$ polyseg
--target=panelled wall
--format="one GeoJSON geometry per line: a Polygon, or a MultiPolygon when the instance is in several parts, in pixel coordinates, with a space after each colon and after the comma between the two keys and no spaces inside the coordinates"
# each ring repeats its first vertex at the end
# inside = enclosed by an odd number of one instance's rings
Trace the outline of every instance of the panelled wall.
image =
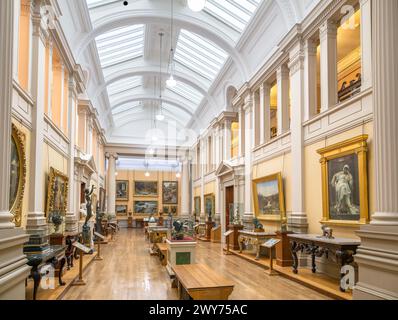
{"type": "MultiPolygon", "coordinates": [[[[297,222],[298,232],[320,233],[322,215],[322,183],[320,157],[317,150],[363,134],[368,134],[368,160],[369,210],[370,216],[374,211],[375,186],[374,179],[372,82],[371,38],[370,31],[371,18],[370,1],[350,1],[350,10],[343,10],[342,4],[337,1],[319,4],[309,16],[283,39],[274,53],[252,78],[241,88],[228,88],[226,93],[233,91],[232,108],[228,102],[224,110],[211,124],[191,149],[194,176],[193,197],[201,197],[203,219],[203,197],[207,193],[206,186],[212,183],[212,190],[216,197],[217,218],[225,230],[225,180],[230,181],[235,188],[235,203],[240,202],[243,208],[241,214],[248,226],[256,215],[253,203],[252,181],[280,172],[283,178],[285,207],[288,215],[292,215],[297,222]]],[[[344,237],[355,238],[359,226],[333,226],[335,235],[344,237]]],[[[273,230],[280,227],[280,222],[262,221],[266,229],[273,230]]]]}

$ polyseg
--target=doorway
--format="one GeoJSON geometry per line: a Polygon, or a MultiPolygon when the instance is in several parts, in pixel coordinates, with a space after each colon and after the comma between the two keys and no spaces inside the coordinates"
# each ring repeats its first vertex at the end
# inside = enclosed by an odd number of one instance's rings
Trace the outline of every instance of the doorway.
{"type": "Polygon", "coordinates": [[[234,202],[234,186],[230,186],[225,188],[225,214],[226,212],[225,219],[226,219],[225,222],[226,229],[228,229],[228,227],[230,224],[230,218],[232,214],[233,216],[233,212],[230,212],[230,204],[233,204],[234,202]]]}

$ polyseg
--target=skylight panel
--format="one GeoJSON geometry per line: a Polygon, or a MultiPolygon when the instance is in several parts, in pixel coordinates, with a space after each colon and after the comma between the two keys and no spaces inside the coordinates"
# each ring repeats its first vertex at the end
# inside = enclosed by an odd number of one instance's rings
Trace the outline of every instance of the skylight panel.
{"type": "Polygon", "coordinates": [[[202,101],[203,97],[203,95],[198,91],[190,86],[183,83],[179,82],[178,85],[172,88],[169,88],[169,90],[176,94],[197,105],[202,101]]]}
{"type": "Polygon", "coordinates": [[[139,113],[143,111],[142,103],[140,102],[134,102],[132,103],[126,104],[118,107],[112,110],[112,113],[114,117],[117,117],[121,115],[126,115],[126,113],[130,114],[139,113]]]}
{"type": "Polygon", "coordinates": [[[231,27],[237,31],[241,33],[245,28],[248,23],[262,0],[207,0],[205,8],[205,12],[220,20],[231,27]]]}
{"type": "Polygon", "coordinates": [[[118,64],[143,56],[144,50],[144,25],[136,25],[132,26],[115,29],[96,38],[97,47],[102,68],[106,68],[118,64]]]}
{"type": "Polygon", "coordinates": [[[107,5],[115,2],[119,2],[116,0],[86,0],[88,8],[91,10],[101,6],[107,5]]]}
{"type": "Polygon", "coordinates": [[[107,88],[110,101],[114,101],[127,94],[131,94],[131,92],[135,89],[140,88],[142,85],[142,77],[138,76],[134,76],[136,77],[132,77],[118,81],[108,86],[107,88]]]}
{"type": "Polygon", "coordinates": [[[182,29],[180,33],[175,54],[175,60],[184,66],[201,75],[211,81],[215,79],[228,57],[228,54],[222,49],[212,42],[186,30],[182,29]]]}

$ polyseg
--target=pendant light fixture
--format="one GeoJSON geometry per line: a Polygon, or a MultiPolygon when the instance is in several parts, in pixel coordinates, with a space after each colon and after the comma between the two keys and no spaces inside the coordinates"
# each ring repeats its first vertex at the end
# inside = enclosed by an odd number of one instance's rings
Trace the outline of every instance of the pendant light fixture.
{"type": "Polygon", "coordinates": [[[173,46],[174,36],[174,0],[171,0],[171,9],[170,38],[171,50],[170,48],[169,66],[170,76],[168,80],[166,81],[166,85],[170,88],[174,88],[177,84],[176,80],[174,78],[175,67],[174,58],[174,50],[173,46]]]}
{"type": "Polygon", "coordinates": [[[204,8],[206,4],[206,0],[187,0],[188,6],[191,10],[195,12],[199,12],[204,9],[204,8]]]}
{"type": "Polygon", "coordinates": [[[159,112],[156,116],[156,119],[159,121],[163,121],[165,118],[164,114],[163,116],[162,97],[162,61],[163,39],[164,33],[162,32],[159,33],[160,39],[160,49],[159,54],[160,60],[159,79],[159,93],[160,93],[159,97],[160,99],[159,112]]]}
{"type": "Polygon", "coordinates": [[[145,163],[146,172],[145,173],[145,177],[150,177],[150,173],[148,169],[149,165],[147,160],[145,163]]]}

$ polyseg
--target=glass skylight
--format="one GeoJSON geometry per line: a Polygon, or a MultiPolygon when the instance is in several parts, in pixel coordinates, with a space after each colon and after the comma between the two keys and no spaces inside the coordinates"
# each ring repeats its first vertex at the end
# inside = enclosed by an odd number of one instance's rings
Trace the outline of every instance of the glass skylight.
{"type": "Polygon", "coordinates": [[[118,81],[112,84],[107,87],[109,99],[111,103],[112,102],[130,94],[131,95],[133,90],[141,87],[142,85],[142,77],[138,76],[134,76],[136,77],[132,77],[118,81]]]}
{"type": "Polygon", "coordinates": [[[197,105],[202,101],[203,97],[203,96],[200,92],[188,85],[184,83],[180,82],[178,82],[177,86],[176,86],[172,88],[168,88],[170,91],[191,102],[196,105],[197,105]]]}
{"type": "Polygon", "coordinates": [[[198,35],[183,29],[182,29],[180,33],[175,54],[175,60],[184,66],[201,75],[211,81],[215,79],[228,57],[228,54],[222,49],[212,42],[198,35]]]}
{"type": "Polygon", "coordinates": [[[97,47],[102,68],[106,68],[143,56],[144,50],[144,25],[135,25],[127,27],[119,28],[106,33],[96,38],[97,47]]]}
{"type": "Polygon", "coordinates": [[[86,0],[88,8],[91,10],[96,8],[102,6],[117,2],[121,2],[117,0],[86,0]]]}
{"type": "Polygon", "coordinates": [[[207,0],[204,11],[216,18],[233,28],[237,31],[241,33],[245,28],[248,23],[262,0],[207,0]]]}
{"type": "Polygon", "coordinates": [[[141,102],[134,102],[132,103],[126,104],[118,107],[112,110],[112,113],[114,117],[123,117],[129,114],[142,113],[144,109],[141,102]]]}

